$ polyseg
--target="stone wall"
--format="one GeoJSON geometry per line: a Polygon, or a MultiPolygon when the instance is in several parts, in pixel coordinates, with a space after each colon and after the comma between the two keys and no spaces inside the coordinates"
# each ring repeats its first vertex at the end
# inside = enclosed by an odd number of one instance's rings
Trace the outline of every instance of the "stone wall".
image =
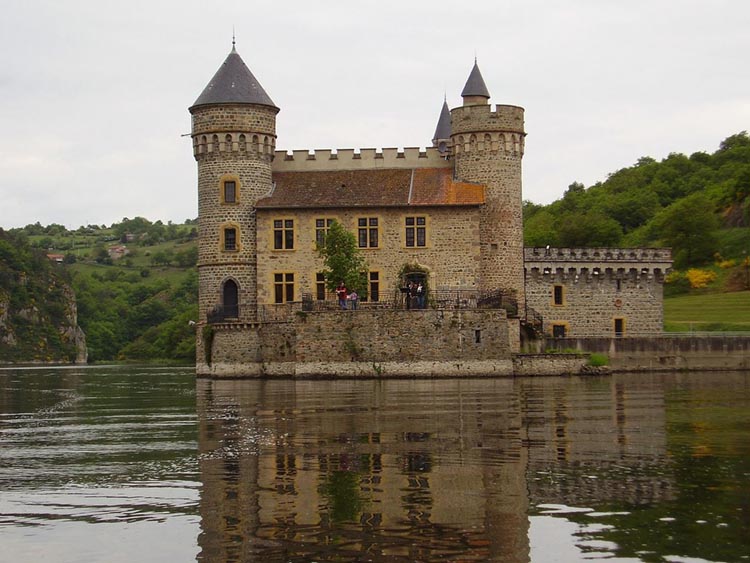
{"type": "Polygon", "coordinates": [[[256,229],[254,207],[257,200],[271,189],[271,164],[275,143],[275,123],[276,107],[225,104],[220,106],[201,106],[192,108],[192,132],[194,156],[198,164],[198,201],[199,235],[198,269],[199,275],[199,321],[205,321],[208,310],[222,304],[222,286],[230,278],[238,285],[239,320],[245,322],[257,321],[256,260],[256,229]],[[236,199],[232,202],[224,201],[222,188],[225,180],[236,181],[236,199]],[[235,249],[224,249],[223,235],[226,228],[236,228],[237,238],[235,249]]]}
{"type": "Polygon", "coordinates": [[[665,275],[671,267],[671,253],[669,249],[625,248],[525,248],[525,273],[527,305],[543,316],[545,333],[552,337],[555,324],[564,328],[565,336],[615,336],[615,319],[621,319],[623,335],[660,334],[663,330],[663,285],[665,275]]]}
{"type": "Polygon", "coordinates": [[[719,333],[715,336],[671,336],[619,338],[569,338],[547,339],[547,347],[560,350],[575,349],[587,352],[607,354],[610,367],[613,371],[669,371],[692,370],[706,371],[715,370],[750,370],[750,336],[723,336],[719,333]]]}
{"type": "Polygon", "coordinates": [[[486,185],[485,205],[481,208],[480,225],[480,257],[479,280],[480,289],[487,290],[498,288],[515,290],[520,308],[524,305],[522,198],[521,162],[524,151],[524,109],[516,106],[499,106],[493,111],[491,106],[484,104],[458,107],[451,111],[451,137],[454,153],[455,177],[461,181],[478,183],[486,185]]]}
{"type": "Polygon", "coordinates": [[[278,211],[259,209],[257,213],[258,251],[258,302],[262,304],[274,303],[274,273],[294,273],[294,299],[299,302],[303,293],[315,294],[316,274],[324,267],[315,249],[316,219],[335,219],[351,232],[357,233],[357,217],[378,217],[380,247],[360,249],[372,273],[377,271],[382,299],[391,298],[396,288],[398,273],[405,264],[418,264],[427,269],[429,288],[434,289],[476,289],[476,279],[479,260],[478,231],[479,211],[472,207],[456,207],[446,208],[434,207],[417,209],[363,208],[342,208],[338,209],[278,211]],[[427,220],[427,245],[423,247],[405,247],[405,216],[425,216],[427,220]],[[292,219],[294,223],[294,250],[275,250],[273,243],[273,223],[275,219],[292,219]]]}
{"type": "Polygon", "coordinates": [[[375,310],[371,311],[299,312],[291,322],[252,324],[217,324],[198,331],[198,363],[196,367],[199,376],[224,377],[295,376],[300,377],[397,377],[468,376],[508,376],[513,374],[508,329],[504,310],[410,311],[375,310]],[[211,339],[211,363],[206,362],[205,339],[211,339]]]}

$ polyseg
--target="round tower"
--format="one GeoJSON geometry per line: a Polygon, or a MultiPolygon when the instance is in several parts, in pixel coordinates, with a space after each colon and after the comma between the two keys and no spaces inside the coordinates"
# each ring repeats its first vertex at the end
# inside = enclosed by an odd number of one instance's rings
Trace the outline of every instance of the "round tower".
{"type": "Polygon", "coordinates": [[[480,211],[480,251],[479,290],[510,289],[516,292],[520,312],[525,305],[523,256],[522,191],[521,165],[524,148],[524,109],[516,106],[499,105],[493,110],[489,103],[490,96],[476,61],[462,93],[463,105],[451,110],[451,138],[454,157],[455,175],[458,180],[486,185],[485,202],[480,211]]]}
{"type": "Polygon", "coordinates": [[[279,111],[236,51],[233,43],[232,50],[209,83],[189,110],[192,115],[192,134],[194,155],[198,166],[198,196],[199,243],[198,262],[199,284],[199,322],[257,322],[257,252],[255,207],[257,200],[272,190],[271,163],[274,154],[276,137],[275,120],[279,111]]]}

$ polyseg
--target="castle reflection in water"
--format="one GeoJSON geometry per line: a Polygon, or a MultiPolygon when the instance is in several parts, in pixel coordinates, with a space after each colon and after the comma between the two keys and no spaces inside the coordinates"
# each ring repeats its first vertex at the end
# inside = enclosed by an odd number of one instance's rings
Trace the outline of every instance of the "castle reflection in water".
{"type": "Polygon", "coordinates": [[[570,504],[610,500],[644,503],[671,495],[668,481],[657,477],[666,455],[663,397],[645,381],[641,386],[621,385],[616,378],[550,379],[528,379],[369,381],[198,381],[199,449],[202,486],[200,508],[202,523],[199,561],[473,561],[529,562],[529,516],[539,504],[564,501],[570,504]]]}

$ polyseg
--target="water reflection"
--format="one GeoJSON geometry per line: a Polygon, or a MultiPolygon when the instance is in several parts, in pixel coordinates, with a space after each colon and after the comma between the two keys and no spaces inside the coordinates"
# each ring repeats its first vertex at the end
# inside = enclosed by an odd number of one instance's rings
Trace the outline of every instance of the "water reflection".
{"type": "Polygon", "coordinates": [[[63,562],[98,561],[304,562],[335,561],[425,562],[434,561],[572,562],[604,558],[615,562],[748,561],[750,548],[750,373],[634,374],[613,377],[440,381],[197,381],[190,370],[126,368],[0,370],[0,557],[19,563],[43,560],[63,562]]]}
{"type": "Polygon", "coordinates": [[[644,390],[607,380],[570,379],[563,385],[552,380],[394,381],[368,382],[198,381],[198,394],[202,532],[200,561],[482,561],[529,562],[529,499],[536,504],[566,498],[570,502],[608,501],[649,502],[670,495],[669,479],[653,479],[663,465],[666,452],[663,396],[647,383],[644,390]]]}

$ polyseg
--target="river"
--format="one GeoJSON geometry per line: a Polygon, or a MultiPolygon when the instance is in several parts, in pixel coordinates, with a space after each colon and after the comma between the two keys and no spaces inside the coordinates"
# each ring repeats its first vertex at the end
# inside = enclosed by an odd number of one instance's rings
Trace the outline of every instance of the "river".
{"type": "Polygon", "coordinates": [[[404,562],[573,562],[604,559],[617,562],[729,562],[750,560],[750,373],[634,374],[592,377],[447,380],[317,381],[196,381],[191,369],[127,367],[0,369],[0,561],[25,562],[404,562]]]}

